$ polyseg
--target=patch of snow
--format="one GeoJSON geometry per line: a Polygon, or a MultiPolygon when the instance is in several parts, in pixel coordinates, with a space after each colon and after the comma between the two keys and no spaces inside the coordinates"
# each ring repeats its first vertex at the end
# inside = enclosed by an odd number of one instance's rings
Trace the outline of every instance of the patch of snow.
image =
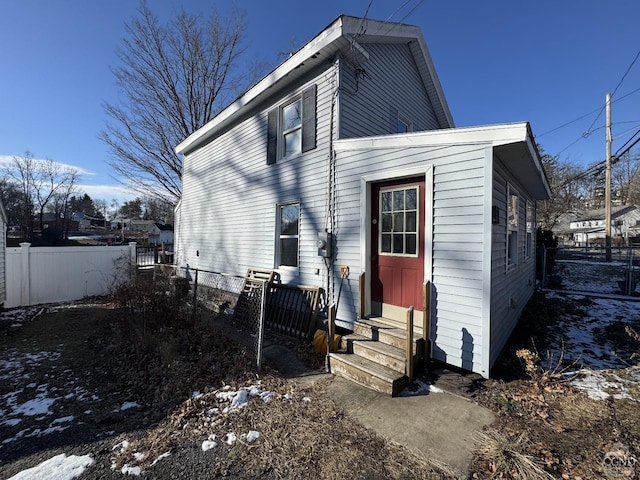
{"type": "Polygon", "coordinates": [[[15,407],[12,412],[12,415],[22,415],[26,416],[45,415],[51,414],[50,408],[56,400],[46,397],[38,397],[15,407]]]}
{"type": "Polygon", "coordinates": [[[307,402],[311,402],[311,398],[309,397],[304,397],[303,396],[302,401],[307,402]]]}
{"type": "Polygon", "coordinates": [[[23,419],[15,418],[13,419],[8,419],[3,421],[0,425],[13,426],[15,426],[19,424],[22,420],[23,419]]]}
{"type": "Polygon", "coordinates": [[[172,454],[169,452],[165,452],[157,457],[152,463],[151,466],[153,466],[157,463],[163,459],[167,458],[172,454]]]}
{"type": "Polygon", "coordinates": [[[231,446],[232,445],[236,442],[237,438],[235,433],[231,432],[225,435],[225,443],[226,443],[231,446]]]}
{"type": "Polygon", "coordinates": [[[207,451],[217,447],[218,443],[214,440],[216,440],[216,434],[211,434],[213,435],[209,435],[208,439],[204,441],[203,442],[201,447],[203,451],[207,451]]]}
{"type": "Polygon", "coordinates": [[[64,423],[73,421],[75,417],[73,416],[67,416],[65,417],[58,418],[54,420],[53,420],[52,424],[64,423]]]}
{"type": "Polygon", "coordinates": [[[139,408],[140,406],[141,405],[136,402],[124,402],[119,409],[120,411],[124,411],[133,408],[139,408]]]}
{"type": "Polygon", "coordinates": [[[134,460],[140,461],[144,460],[146,458],[146,454],[142,452],[137,452],[133,453],[134,460]]]}
{"type": "Polygon", "coordinates": [[[30,469],[24,470],[13,476],[9,480],[71,480],[83,474],[87,467],[94,463],[93,459],[89,456],[80,456],[61,454],[49,459],[30,469]]]}
{"type": "Polygon", "coordinates": [[[140,476],[142,472],[140,467],[138,466],[131,466],[127,464],[126,464],[121,468],[120,472],[127,475],[140,476]]]}
{"type": "Polygon", "coordinates": [[[259,432],[254,430],[250,430],[247,434],[246,436],[246,440],[248,443],[252,443],[253,442],[259,438],[260,434],[259,432]]]}
{"type": "Polygon", "coordinates": [[[420,380],[416,379],[414,383],[419,387],[416,390],[406,387],[400,392],[399,396],[406,397],[410,396],[414,396],[425,395],[431,393],[443,393],[444,391],[438,387],[434,385],[429,383],[425,383],[420,380]]]}
{"type": "Polygon", "coordinates": [[[124,451],[129,448],[130,444],[131,443],[127,440],[124,440],[112,447],[112,451],[113,451],[119,448],[120,452],[124,451]]]}
{"type": "Polygon", "coordinates": [[[273,392],[269,391],[265,391],[261,393],[260,396],[265,403],[270,401],[273,398],[274,394],[273,392]]]}
{"type": "Polygon", "coordinates": [[[576,377],[571,380],[570,384],[586,393],[588,397],[594,400],[605,400],[611,397],[615,399],[625,399],[640,400],[633,396],[631,388],[638,385],[636,381],[625,379],[612,371],[596,371],[585,369],[578,371],[576,377]]]}

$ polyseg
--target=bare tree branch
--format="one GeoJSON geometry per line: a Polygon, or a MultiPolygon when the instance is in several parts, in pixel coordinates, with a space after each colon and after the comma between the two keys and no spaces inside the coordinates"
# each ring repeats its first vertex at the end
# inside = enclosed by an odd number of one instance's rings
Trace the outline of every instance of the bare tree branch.
{"type": "Polygon", "coordinates": [[[214,117],[238,92],[252,81],[240,68],[239,59],[243,51],[241,44],[245,29],[244,13],[234,7],[229,18],[221,18],[214,7],[209,17],[190,14],[183,10],[168,24],[162,25],[143,0],[138,10],[138,16],[126,26],[126,36],[117,52],[120,64],[113,72],[123,100],[121,104],[108,103],[103,107],[109,119],[99,137],[110,147],[111,164],[116,174],[115,178],[144,196],[157,197],[174,203],[180,198],[181,190],[182,160],[174,151],[175,146],[214,117]]]}

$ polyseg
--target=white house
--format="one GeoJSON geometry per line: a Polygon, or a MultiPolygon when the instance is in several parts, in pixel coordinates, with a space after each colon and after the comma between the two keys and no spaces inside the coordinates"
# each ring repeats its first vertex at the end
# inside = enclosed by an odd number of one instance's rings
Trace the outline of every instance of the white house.
{"type": "MultiPolygon", "coordinates": [[[[564,218],[565,222],[561,223],[555,232],[563,236],[564,242],[577,246],[585,246],[598,244],[603,245],[606,237],[606,230],[605,209],[601,208],[573,214],[564,218]]],[[[611,235],[614,243],[627,244],[627,238],[635,237],[640,219],[640,209],[634,205],[612,206],[611,213],[611,235]]]]}
{"type": "Polygon", "coordinates": [[[176,210],[177,264],[243,275],[249,267],[276,269],[284,283],[322,286],[330,302],[337,302],[337,324],[350,330],[374,317],[391,325],[405,318],[408,307],[415,306],[418,325],[424,316],[431,358],[487,376],[534,290],[535,281],[535,200],[549,198],[550,192],[528,123],[456,128],[420,29],[409,25],[340,16],[307,44],[175,148],[184,158],[182,198],[176,210]],[[423,312],[423,285],[429,285],[430,307],[423,312]]]}
{"type": "Polygon", "coordinates": [[[159,223],[154,223],[149,227],[148,234],[149,232],[148,240],[149,244],[174,244],[174,237],[173,226],[171,225],[159,223]]]}

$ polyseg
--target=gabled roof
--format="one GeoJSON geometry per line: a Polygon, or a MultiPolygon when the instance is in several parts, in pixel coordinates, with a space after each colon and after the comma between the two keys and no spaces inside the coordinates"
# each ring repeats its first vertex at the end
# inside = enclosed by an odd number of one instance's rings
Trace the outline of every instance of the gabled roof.
{"type": "Polygon", "coordinates": [[[357,56],[359,63],[368,60],[365,44],[375,43],[408,44],[418,67],[419,72],[441,128],[454,128],[454,123],[451,114],[424,39],[419,27],[403,24],[378,21],[341,15],[314,38],[228,106],[209,122],[188,137],[175,148],[178,154],[186,154],[203,145],[217,134],[230,126],[251,108],[269,96],[285,89],[295,81],[320,65],[332,61],[340,55],[346,58],[357,56]]]}
{"type": "Polygon", "coordinates": [[[337,140],[334,145],[337,152],[352,150],[406,147],[426,145],[436,146],[455,145],[478,145],[483,144],[490,145],[494,148],[494,152],[503,160],[505,167],[516,173],[519,181],[536,200],[543,200],[551,197],[550,187],[542,166],[539,154],[528,122],[491,125],[426,131],[369,137],[337,140]]]}

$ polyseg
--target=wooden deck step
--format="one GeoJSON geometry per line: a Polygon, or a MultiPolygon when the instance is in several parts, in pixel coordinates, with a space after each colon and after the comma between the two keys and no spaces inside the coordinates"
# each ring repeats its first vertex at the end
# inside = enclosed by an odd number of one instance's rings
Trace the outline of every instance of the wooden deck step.
{"type": "Polygon", "coordinates": [[[336,374],[355,382],[370,389],[394,396],[397,396],[405,386],[407,379],[405,375],[391,369],[378,364],[366,358],[354,354],[344,353],[330,353],[330,364],[332,373],[336,374]]]}
{"type": "MultiPolygon", "coordinates": [[[[358,320],[354,324],[354,332],[365,337],[387,344],[400,349],[404,349],[406,344],[406,330],[401,328],[394,327],[380,321],[371,319],[358,320]]],[[[416,343],[421,337],[414,331],[414,343],[413,341],[414,355],[416,352],[416,343]]]]}

